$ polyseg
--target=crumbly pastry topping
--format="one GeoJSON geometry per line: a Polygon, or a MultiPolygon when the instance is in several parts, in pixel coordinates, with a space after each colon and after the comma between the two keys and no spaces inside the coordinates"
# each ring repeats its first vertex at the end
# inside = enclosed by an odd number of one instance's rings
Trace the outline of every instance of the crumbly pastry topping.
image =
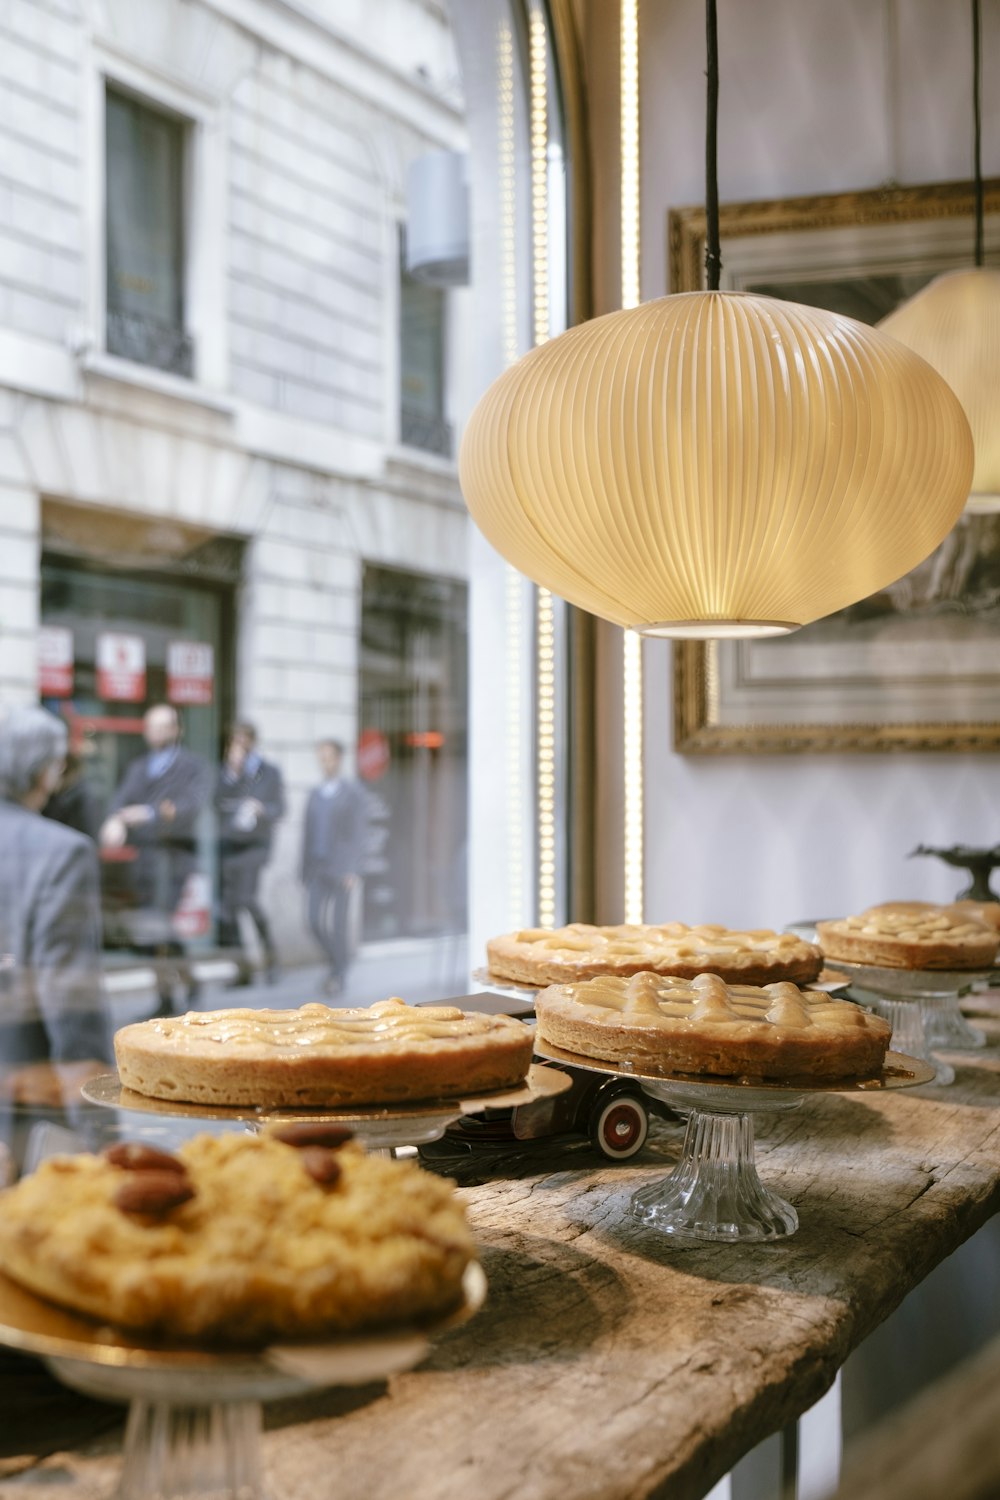
{"type": "Polygon", "coordinates": [[[602,976],[580,984],[552,986],[536,996],[539,1035],[555,1045],[593,1056],[655,1063],[680,1072],[720,1074],[756,1073],[774,1077],[813,1072],[818,1076],[845,1076],[876,1071],[881,1066],[891,1033],[887,1023],[854,1005],[817,992],[806,992],[786,981],[761,987],[732,985],[709,973],[686,980],[644,973],[630,977],[602,976]]]}
{"type": "Polygon", "coordinates": [[[488,948],[490,969],[499,976],[561,980],[606,972],[624,974],[643,972],[676,973],[685,978],[706,970],[737,981],[743,976],[753,981],[757,975],[805,981],[817,977],[823,960],[818,948],[793,934],[764,929],[734,930],[713,923],[693,926],[677,923],[606,926],[575,923],[556,929],[524,929],[490,941],[488,948]]]}
{"type": "Polygon", "coordinates": [[[296,1010],[227,1009],[143,1022],[120,1029],[114,1040],[121,1083],[128,1089],[156,1098],[226,1105],[329,1105],[382,1104],[464,1096],[517,1086],[526,1076],[531,1061],[531,1031],[520,1022],[505,1016],[464,1012],[452,1006],[409,1006],[395,997],[363,1009],[337,1009],[310,1003],[296,1010]]]}
{"type": "Polygon", "coordinates": [[[131,1162],[88,1155],[52,1158],[0,1197],[0,1269],[47,1298],[117,1325],[177,1337],[259,1342],[270,1337],[311,1337],[399,1322],[443,1311],[460,1301],[462,1275],[473,1254],[472,1240],[451,1185],[408,1162],[366,1156],[357,1145],[314,1139],[292,1144],[278,1134],[199,1136],[184,1144],[168,1166],[143,1156],[131,1162]]]}

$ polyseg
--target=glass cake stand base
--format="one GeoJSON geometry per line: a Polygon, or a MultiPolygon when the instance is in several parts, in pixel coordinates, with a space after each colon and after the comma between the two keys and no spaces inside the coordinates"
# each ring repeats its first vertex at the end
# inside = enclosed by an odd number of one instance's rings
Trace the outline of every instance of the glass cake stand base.
{"type": "Polygon", "coordinates": [[[955,1079],[955,1068],[935,1055],[938,1048],[954,1051],[977,1050],[988,1043],[981,1029],[969,1025],[960,1010],[959,998],[993,975],[994,970],[904,970],[836,961],[850,978],[852,992],[891,1023],[893,1030],[892,1043],[894,1047],[929,1063],[935,1070],[934,1082],[940,1085],[952,1084],[955,1079]]]}
{"type": "Polygon", "coordinates": [[[482,1306],[487,1289],[482,1267],[473,1261],[465,1270],[462,1304],[453,1312],[425,1324],[312,1344],[291,1343],[242,1352],[142,1344],[43,1300],[0,1273],[0,1345],[37,1354],[64,1385],[100,1400],[129,1403],[122,1466],[115,1500],[276,1500],[264,1481],[260,1456],[261,1402],[301,1395],[334,1386],[359,1386],[411,1368],[426,1356],[433,1336],[462,1324],[482,1306]]]}
{"type": "Polygon", "coordinates": [[[942,1004],[925,1015],[924,1022],[926,1039],[930,1047],[954,1051],[967,1051],[981,1049],[987,1045],[987,1037],[984,1031],[968,1022],[960,1008],[958,995],[953,993],[942,997],[942,1004]]]}
{"type": "Polygon", "coordinates": [[[681,1159],[672,1173],[633,1194],[629,1210],[639,1221],[681,1243],[774,1241],[795,1233],[798,1226],[797,1210],[761,1182],[755,1164],[753,1114],[786,1113],[799,1107],[807,1097],[825,1093],[876,1092],[925,1084],[935,1079],[932,1065],[894,1050],[887,1053],[880,1073],[866,1078],[768,1080],[728,1078],[654,1071],[652,1064],[601,1060],[570,1052],[536,1037],[535,1056],[580,1069],[634,1080],[647,1093],[689,1116],[681,1159]]]}
{"type": "MultiPolygon", "coordinates": [[[[679,1110],[689,1112],[680,1162],[668,1177],[636,1192],[629,1209],[639,1221],[679,1240],[734,1242],[772,1240],[795,1233],[799,1217],[794,1207],[762,1183],[756,1169],[753,1112],[786,1112],[800,1107],[803,1095],[774,1096],[741,1089],[738,1098],[728,1101],[706,1096],[708,1090],[695,1084],[645,1083],[643,1091],[679,1110]]],[[[711,1085],[713,1095],[725,1092],[711,1085]]]]}

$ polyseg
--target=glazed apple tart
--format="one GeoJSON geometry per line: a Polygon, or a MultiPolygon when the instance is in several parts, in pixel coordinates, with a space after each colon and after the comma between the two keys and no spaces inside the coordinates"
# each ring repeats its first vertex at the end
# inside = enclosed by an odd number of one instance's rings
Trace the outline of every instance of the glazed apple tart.
{"type": "Polygon", "coordinates": [[[342,1107],[470,1096],[516,1086],[525,1078],[531,1060],[532,1036],[525,1024],[509,1017],[465,1012],[450,1006],[411,1006],[395,997],[363,1009],[337,1009],[314,1003],[290,1010],[225,1009],[135,1023],[116,1032],[114,1048],[122,1086],[153,1098],[216,1105],[317,1106],[342,1107]]]}
{"type": "Polygon", "coordinates": [[[913,902],[880,904],[857,915],[816,923],[817,937],[824,953],[831,959],[881,967],[908,969],[973,969],[989,967],[995,961],[1000,933],[963,911],[913,902]]]}
{"type": "Polygon", "coordinates": [[[730,983],[757,985],[786,980],[805,984],[817,978],[823,964],[820,948],[792,934],[763,929],[740,931],[713,924],[690,926],[677,922],[657,925],[594,926],[577,922],[557,929],[525,929],[490,940],[487,946],[489,969],[494,976],[532,985],[568,982],[610,973],[623,977],[646,971],[690,979],[701,973],[713,973],[730,983]]]}
{"type": "Polygon", "coordinates": [[[829,1079],[872,1076],[881,1070],[892,1031],[886,1021],[852,1004],[783,981],[765,986],[730,985],[716,975],[702,974],[690,981],[645,972],[631,977],[608,975],[577,984],[548,987],[535,997],[539,1038],[559,1048],[590,1058],[650,1067],[654,1071],[699,1075],[829,1079]]]}

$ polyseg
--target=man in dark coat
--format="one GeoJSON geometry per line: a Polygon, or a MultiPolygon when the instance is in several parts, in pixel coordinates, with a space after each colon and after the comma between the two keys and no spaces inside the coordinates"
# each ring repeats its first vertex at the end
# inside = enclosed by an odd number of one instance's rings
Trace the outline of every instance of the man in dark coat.
{"type": "Polygon", "coordinates": [[[367,844],[368,804],[362,788],[342,776],[343,745],[333,740],[324,740],[316,747],[323,780],[310,794],[306,808],[301,873],[307,890],[309,925],[328,959],[330,972],[325,991],[332,996],[342,994],[351,957],[350,907],[353,893],[362,876],[367,844]]]}
{"type": "Polygon", "coordinates": [[[212,770],[202,757],[180,746],[181,730],[176,708],[162,703],[149,709],[144,718],[144,736],[149,752],[130,762],[100,833],[100,843],[107,847],[134,846],[138,853],[129,873],[139,907],[161,914],[164,938],[173,947],[171,922],[187,879],[197,868],[196,826],[199,813],[211,798],[212,770]]]}
{"type": "Polygon", "coordinates": [[[274,825],[285,814],[284,782],[279,768],[258,755],[256,728],[245,723],[235,725],[230,733],[223,762],[217,778],[215,796],[219,828],[220,870],[220,944],[238,948],[242,946],[238,919],[240,910],[246,910],[257,928],[264,950],[267,978],[277,978],[277,960],[269,923],[258,899],[258,882],[270,855],[274,825]]]}

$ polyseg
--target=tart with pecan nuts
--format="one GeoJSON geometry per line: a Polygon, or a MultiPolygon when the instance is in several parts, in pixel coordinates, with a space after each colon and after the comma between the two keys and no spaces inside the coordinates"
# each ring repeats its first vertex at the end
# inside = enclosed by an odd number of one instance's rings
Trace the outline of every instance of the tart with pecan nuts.
{"type": "Polygon", "coordinates": [[[777,933],[769,929],[733,930],[714,924],[691,926],[676,922],[664,924],[626,924],[604,927],[576,922],[557,929],[525,929],[490,940],[487,945],[489,971],[497,977],[527,984],[563,983],[609,974],[626,977],[644,971],[690,979],[701,973],[712,973],[731,983],[758,985],[785,980],[802,984],[817,979],[823,963],[819,948],[790,933],[777,933]]]}
{"type": "Polygon", "coordinates": [[[463,1272],[474,1254],[472,1240],[451,1185],[408,1162],[368,1156],[340,1130],[309,1124],[304,1135],[290,1125],[259,1135],[196,1136],[171,1155],[141,1144],[115,1146],[103,1154],[54,1157],[0,1196],[0,1269],[32,1291],[59,1304],[123,1328],[180,1339],[249,1343],[363,1330],[440,1315],[461,1302],[463,1272]]]}

